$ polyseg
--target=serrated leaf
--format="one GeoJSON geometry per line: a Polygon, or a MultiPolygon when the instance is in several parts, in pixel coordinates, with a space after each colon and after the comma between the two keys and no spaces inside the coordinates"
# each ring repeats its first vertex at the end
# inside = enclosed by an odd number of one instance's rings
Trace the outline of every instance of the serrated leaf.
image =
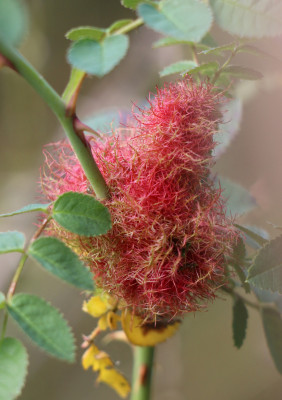
{"type": "Polygon", "coordinates": [[[22,209],[17,210],[13,212],[2,214],[0,214],[0,217],[7,217],[21,214],[26,213],[39,211],[44,212],[46,212],[51,203],[45,204],[37,203],[35,204],[30,204],[21,208],[22,209]]]}
{"type": "Polygon", "coordinates": [[[48,353],[59,359],[71,362],[73,362],[75,357],[75,351],[74,338],[70,328],[67,323],[58,310],[41,298],[34,295],[20,293],[12,297],[11,301],[7,305],[8,312],[11,316],[28,336],[35,343],[41,348],[48,353]]]}
{"type": "Polygon", "coordinates": [[[21,392],[24,385],[25,379],[27,373],[28,361],[28,356],[27,352],[25,348],[20,341],[14,338],[7,337],[3,339],[0,343],[0,400],[13,400],[20,395],[21,392]]]}
{"type": "Polygon", "coordinates": [[[214,140],[217,144],[213,151],[214,157],[218,157],[222,155],[226,150],[239,130],[242,118],[242,101],[239,99],[232,99],[225,105],[221,109],[223,115],[222,122],[219,124],[218,129],[214,136],[214,140]]]}
{"type": "Polygon", "coordinates": [[[8,43],[14,46],[18,46],[22,41],[25,35],[27,30],[28,20],[28,14],[24,2],[16,0],[0,0],[0,37],[8,43]]]}
{"type": "Polygon", "coordinates": [[[267,232],[263,230],[260,228],[253,226],[243,226],[236,224],[235,225],[236,227],[242,231],[245,235],[245,239],[247,244],[251,247],[257,250],[258,249],[260,248],[268,242],[268,237],[267,232]]]}
{"type": "Polygon", "coordinates": [[[183,60],[172,64],[166,67],[160,72],[160,76],[162,77],[173,74],[179,73],[195,68],[197,65],[197,63],[191,60],[183,60]]]}
{"type": "Polygon", "coordinates": [[[176,39],[172,37],[164,37],[155,42],[154,42],[152,47],[155,48],[171,46],[176,45],[190,45],[188,46],[195,45],[196,48],[202,49],[206,49],[210,48],[206,45],[202,43],[195,43],[191,41],[176,39]]]}
{"type": "Polygon", "coordinates": [[[263,307],[261,313],[262,311],[262,319],[266,338],[269,349],[274,362],[277,369],[280,374],[282,374],[282,339],[281,341],[282,335],[282,319],[280,314],[278,311],[268,308],[263,307]]]}
{"type": "Polygon", "coordinates": [[[263,303],[276,303],[282,296],[277,292],[273,293],[272,291],[268,290],[264,290],[254,286],[252,286],[252,289],[259,301],[263,303]]]}
{"type": "Polygon", "coordinates": [[[222,74],[234,77],[245,80],[258,80],[263,78],[263,76],[260,72],[247,67],[235,66],[229,65],[222,70],[222,74]]]}
{"type": "Polygon", "coordinates": [[[6,299],[4,293],[0,292],[0,309],[3,309],[5,306],[6,299]]]}
{"type": "Polygon", "coordinates": [[[136,9],[138,5],[139,4],[145,1],[143,0],[121,0],[121,4],[125,7],[127,8],[136,9]]]}
{"type": "Polygon", "coordinates": [[[198,54],[209,55],[220,55],[225,52],[228,51],[234,51],[234,49],[238,46],[238,42],[234,42],[221,46],[215,47],[204,50],[198,54]]]}
{"type": "Polygon", "coordinates": [[[81,26],[81,27],[70,29],[65,35],[66,38],[72,41],[77,41],[85,39],[89,39],[98,41],[102,40],[106,33],[105,29],[88,26],[81,26]]]}
{"type": "Polygon", "coordinates": [[[127,25],[133,21],[132,19],[123,19],[115,22],[107,29],[108,33],[112,34],[113,33],[117,31],[127,25]]]}
{"type": "Polygon", "coordinates": [[[54,204],[53,211],[53,217],[61,226],[70,231],[77,234],[87,236],[95,236],[105,234],[111,227],[111,219],[110,214],[107,208],[93,197],[85,194],[74,192],[68,192],[58,197],[54,204]]]}
{"type": "Polygon", "coordinates": [[[86,125],[87,125],[96,131],[99,131],[105,133],[105,132],[109,132],[111,133],[119,126],[122,112],[119,112],[117,108],[109,108],[96,113],[91,116],[87,117],[85,120],[86,125]]]}
{"type": "Polygon", "coordinates": [[[6,232],[0,232],[0,254],[8,253],[13,252],[23,252],[25,243],[25,237],[23,233],[16,231],[10,231],[6,232]]]}
{"type": "Polygon", "coordinates": [[[75,253],[62,242],[56,238],[50,237],[43,237],[34,241],[28,249],[28,254],[34,258],[48,271],[65,281],[83,290],[94,290],[93,277],[90,271],[83,264],[75,253]]]}
{"type": "Polygon", "coordinates": [[[233,321],[232,325],[233,335],[234,345],[239,349],[242,345],[246,336],[247,325],[248,313],[247,309],[243,300],[239,298],[237,298],[234,303],[233,308],[233,321]]]}
{"type": "Polygon", "coordinates": [[[212,22],[212,14],[208,5],[198,1],[199,0],[164,0],[158,3],[158,8],[148,4],[142,4],[138,6],[138,13],[139,15],[149,27],[165,35],[174,37],[180,39],[196,42],[200,42],[201,40],[210,29],[212,22]]]}
{"type": "Polygon", "coordinates": [[[252,0],[238,0],[234,1],[226,0],[210,0],[210,6],[212,7],[216,21],[221,28],[234,35],[241,37],[261,38],[267,36],[274,36],[282,34],[282,5],[281,1],[274,0],[260,0],[256,1],[252,0]]]}
{"type": "Polygon", "coordinates": [[[221,177],[219,178],[220,186],[222,189],[222,194],[226,201],[227,210],[228,214],[233,216],[237,215],[237,216],[241,215],[250,211],[254,208],[256,204],[254,199],[247,190],[240,185],[226,178],[221,177]]]}
{"type": "Polygon", "coordinates": [[[199,73],[203,75],[209,76],[209,77],[214,75],[215,71],[217,71],[219,67],[219,64],[216,62],[210,62],[208,63],[204,63],[199,66],[194,68],[188,69],[183,73],[183,75],[188,74],[197,74],[199,73]]]}
{"type": "Polygon", "coordinates": [[[75,67],[90,74],[101,77],[108,73],[120,62],[127,52],[129,42],[127,35],[114,35],[105,38],[102,42],[86,39],[77,41],[73,43],[68,52],[68,61],[75,67]]]}
{"type": "Polygon", "coordinates": [[[258,253],[254,261],[249,270],[248,279],[249,283],[262,289],[270,290],[274,292],[277,291],[282,294],[282,236],[280,236],[275,239],[267,243],[258,253]]]}

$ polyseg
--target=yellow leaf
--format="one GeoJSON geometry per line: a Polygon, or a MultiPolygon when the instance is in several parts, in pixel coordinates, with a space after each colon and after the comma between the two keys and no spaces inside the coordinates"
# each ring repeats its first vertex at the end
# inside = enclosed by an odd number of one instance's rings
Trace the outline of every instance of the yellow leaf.
{"type": "Polygon", "coordinates": [[[120,321],[120,316],[113,312],[114,311],[109,311],[107,314],[107,321],[108,327],[112,330],[118,329],[117,328],[117,322],[120,321]]]}
{"type": "Polygon", "coordinates": [[[89,314],[94,317],[97,318],[106,313],[108,309],[108,304],[107,299],[103,299],[101,296],[97,295],[90,298],[89,302],[84,301],[82,309],[89,314]]]}
{"type": "Polygon", "coordinates": [[[126,398],[128,394],[130,391],[130,386],[128,382],[123,375],[122,375],[116,370],[112,368],[105,368],[100,371],[100,372],[99,376],[97,380],[99,382],[103,382],[113,388],[118,393],[120,397],[125,398],[126,398]]]}
{"type": "Polygon", "coordinates": [[[106,330],[108,328],[107,315],[108,314],[105,314],[101,316],[98,321],[98,326],[100,329],[101,330],[106,330]]]}
{"type": "Polygon", "coordinates": [[[99,354],[98,354],[94,357],[95,359],[93,363],[93,370],[95,371],[99,371],[106,368],[111,367],[114,365],[108,354],[102,351],[100,351],[99,354]]]}
{"type": "Polygon", "coordinates": [[[94,345],[92,344],[84,353],[82,357],[82,365],[85,370],[86,370],[90,367],[92,367],[94,362],[95,362],[95,356],[100,352],[98,348],[94,345]]]}
{"type": "Polygon", "coordinates": [[[137,316],[131,314],[125,310],[122,314],[122,323],[123,329],[126,334],[128,339],[132,344],[140,346],[153,346],[164,341],[172,336],[178,329],[180,325],[180,321],[176,321],[171,323],[163,323],[157,322],[156,324],[152,323],[143,323],[143,320],[137,316]]]}

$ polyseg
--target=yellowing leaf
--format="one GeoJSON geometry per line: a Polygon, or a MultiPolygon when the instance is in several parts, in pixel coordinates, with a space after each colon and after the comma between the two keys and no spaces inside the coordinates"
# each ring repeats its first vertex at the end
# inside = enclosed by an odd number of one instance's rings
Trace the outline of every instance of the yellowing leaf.
{"type": "Polygon", "coordinates": [[[126,334],[128,339],[132,344],[140,346],[153,346],[164,341],[172,336],[178,329],[181,323],[177,321],[175,322],[166,324],[158,322],[156,324],[152,323],[143,323],[143,320],[137,316],[135,316],[126,311],[124,311],[122,315],[122,323],[123,329],[126,334]]]}
{"type": "Polygon", "coordinates": [[[98,348],[94,345],[92,344],[84,353],[82,357],[82,365],[85,370],[86,370],[90,367],[92,367],[95,360],[95,356],[100,352],[98,348]]]}
{"type": "Polygon", "coordinates": [[[107,315],[108,314],[105,314],[101,316],[98,321],[98,327],[103,331],[107,329],[108,328],[107,315]]]}
{"type": "Polygon", "coordinates": [[[130,391],[130,386],[128,382],[123,375],[122,375],[116,370],[112,368],[108,369],[109,368],[105,368],[100,371],[100,373],[97,382],[103,382],[111,387],[118,393],[120,397],[125,398],[126,398],[128,394],[130,391]]]}
{"type": "Polygon", "coordinates": [[[96,355],[94,357],[94,361],[92,366],[94,371],[100,371],[104,369],[105,368],[111,367],[114,365],[112,361],[109,357],[108,354],[102,351],[101,351],[96,355]]]}
{"type": "Polygon", "coordinates": [[[107,299],[103,299],[101,296],[97,295],[90,298],[89,302],[84,301],[82,309],[87,313],[96,318],[97,318],[106,313],[108,309],[108,304],[107,299]]]}
{"type": "Polygon", "coordinates": [[[93,343],[84,353],[82,357],[82,365],[85,370],[91,367],[95,371],[99,371],[105,368],[111,367],[114,365],[107,353],[104,352],[99,350],[93,343]]]}
{"type": "Polygon", "coordinates": [[[117,329],[117,322],[120,321],[120,316],[115,313],[111,311],[110,310],[107,314],[107,324],[110,329],[113,330],[117,329]]]}

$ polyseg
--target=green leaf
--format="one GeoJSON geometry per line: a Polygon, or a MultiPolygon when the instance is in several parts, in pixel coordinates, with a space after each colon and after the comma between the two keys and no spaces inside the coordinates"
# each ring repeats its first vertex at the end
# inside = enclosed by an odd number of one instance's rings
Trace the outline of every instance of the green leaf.
{"type": "Polygon", "coordinates": [[[74,338],[66,321],[59,312],[59,311],[44,300],[34,295],[20,293],[12,297],[11,301],[7,304],[7,308],[10,315],[30,338],[34,342],[41,348],[55,357],[66,361],[73,362],[75,357],[75,351],[74,338]]]}
{"type": "Polygon", "coordinates": [[[219,64],[216,62],[211,62],[207,63],[204,63],[197,67],[189,69],[188,69],[182,74],[184,75],[188,73],[189,74],[197,74],[199,73],[203,75],[209,76],[209,77],[214,75],[215,71],[217,71],[219,67],[219,64]]]}
{"type": "Polygon", "coordinates": [[[221,46],[215,47],[204,50],[198,54],[209,55],[220,55],[225,52],[228,51],[234,51],[234,49],[238,46],[238,42],[234,42],[221,46]]]}
{"type": "Polygon", "coordinates": [[[21,214],[26,213],[37,211],[46,212],[51,203],[45,204],[38,203],[34,204],[30,204],[21,208],[22,209],[17,210],[13,212],[2,214],[0,214],[0,217],[7,217],[21,214]]]}
{"type": "Polygon", "coordinates": [[[245,80],[258,80],[263,78],[263,75],[259,72],[250,68],[238,66],[233,66],[231,65],[226,67],[222,70],[222,74],[234,77],[245,80]]]}
{"type": "Polygon", "coordinates": [[[216,21],[221,28],[234,35],[241,37],[261,38],[267,36],[276,36],[282,34],[282,5],[281,1],[265,0],[253,1],[255,0],[210,0],[210,6],[212,7],[216,21]]]}
{"type": "Polygon", "coordinates": [[[233,337],[234,345],[239,349],[242,345],[246,336],[247,325],[248,313],[247,309],[243,300],[239,298],[237,298],[234,303],[233,308],[233,321],[232,325],[233,333],[233,337]]]}
{"type": "Polygon", "coordinates": [[[282,294],[282,236],[280,236],[275,239],[267,243],[258,253],[254,261],[249,270],[248,279],[249,283],[262,289],[270,290],[274,292],[277,291],[282,294]]]}
{"type": "Polygon", "coordinates": [[[58,197],[54,204],[53,213],[53,217],[61,226],[70,231],[77,234],[87,236],[95,236],[105,234],[111,227],[111,221],[110,214],[107,208],[93,197],[85,194],[74,192],[68,192],[58,197]]]}
{"type": "Polygon", "coordinates": [[[28,360],[28,356],[27,352],[25,348],[20,341],[14,338],[7,337],[3,339],[0,343],[0,400],[13,400],[20,395],[25,382],[25,378],[27,374],[28,360]]]}
{"type": "Polygon", "coordinates": [[[197,63],[191,60],[182,60],[184,61],[179,61],[168,66],[163,69],[160,73],[160,75],[161,77],[173,74],[179,73],[195,68],[197,65],[197,63]]]}
{"type": "Polygon", "coordinates": [[[268,308],[263,307],[262,310],[262,319],[266,338],[269,349],[274,362],[277,369],[280,374],[282,374],[282,339],[281,341],[282,335],[282,319],[280,314],[278,311],[268,308]]]}
{"type": "Polygon", "coordinates": [[[115,22],[111,25],[110,26],[107,30],[107,32],[109,32],[111,34],[117,31],[127,25],[133,21],[132,19],[123,19],[115,22]]]}
{"type": "Polygon", "coordinates": [[[223,115],[222,122],[219,124],[217,134],[216,132],[214,136],[214,140],[217,144],[213,151],[214,157],[218,157],[222,155],[226,150],[232,141],[234,137],[239,130],[241,122],[242,116],[242,101],[239,99],[231,99],[228,103],[224,105],[221,109],[223,115]]]}
{"type": "Polygon", "coordinates": [[[7,232],[0,232],[0,254],[14,252],[23,252],[25,243],[25,237],[23,233],[16,231],[9,231],[7,232]]]}
{"type": "Polygon", "coordinates": [[[105,29],[87,26],[81,26],[83,27],[74,28],[68,31],[65,35],[66,38],[73,41],[77,41],[85,39],[89,39],[98,41],[102,40],[106,33],[105,29]]]}
{"type": "Polygon", "coordinates": [[[127,8],[136,9],[138,5],[139,4],[145,1],[143,0],[121,0],[121,4],[125,7],[127,8]]]}
{"type": "Polygon", "coordinates": [[[228,214],[235,216],[235,215],[239,216],[250,211],[254,208],[256,204],[254,198],[250,195],[248,191],[240,185],[234,182],[233,182],[226,178],[221,177],[219,178],[220,186],[223,190],[222,195],[227,200],[226,202],[228,214]]]}
{"type": "Polygon", "coordinates": [[[174,37],[174,38],[196,42],[200,42],[201,40],[210,29],[212,22],[212,14],[208,5],[196,0],[162,0],[158,5],[158,9],[154,6],[147,4],[142,4],[138,6],[138,13],[139,15],[149,27],[165,35],[174,37]]]}
{"type": "Polygon", "coordinates": [[[48,271],[65,281],[83,290],[94,290],[93,277],[90,271],[83,264],[75,253],[62,242],[56,238],[50,237],[43,237],[34,241],[28,250],[28,254],[34,258],[48,271]]]}
{"type": "Polygon", "coordinates": [[[0,37],[10,44],[16,46],[20,45],[25,35],[27,30],[28,20],[28,14],[24,2],[16,0],[0,0],[0,37]]]}
{"type": "Polygon", "coordinates": [[[76,41],[78,42],[73,43],[68,52],[68,60],[73,66],[90,74],[101,77],[108,73],[120,62],[127,52],[129,42],[127,35],[114,35],[105,38],[102,42],[87,39],[76,41]]]}
{"type": "Polygon", "coordinates": [[[195,43],[191,41],[176,39],[172,37],[164,37],[153,43],[153,48],[165,47],[175,45],[190,45],[188,46],[194,45],[198,48],[202,49],[206,49],[210,48],[206,45],[202,43],[195,43]]]}
{"type": "Polygon", "coordinates": [[[242,231],[245,235],[246,243],[251,247],[255,249],[259,249],[260,248],[268,242],[267,232],[261,229],[254,226],[243,226],[236,224],[235,225],[236,227],[242,231]]]}
{"type": "Polygon", "coordinates": [[[6,299],[4,293],[0,292],[0,309],[3,309],[5,306],[6,299]]]}
{"type": "Polygon", "coordinates": [[[96,131],[97,131],[104,132],[102,133],[108,132],[112,133],[119,125],[120,124],[121,114],[118,110],[117,108],[109,108],[104,110],[103,110],[88,117],[85,121],[86,125],[87,125],[96,131]]]}

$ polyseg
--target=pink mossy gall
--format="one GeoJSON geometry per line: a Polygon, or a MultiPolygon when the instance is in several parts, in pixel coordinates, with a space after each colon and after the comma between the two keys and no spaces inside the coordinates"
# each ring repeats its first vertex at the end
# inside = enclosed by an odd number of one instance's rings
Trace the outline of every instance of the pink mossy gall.
{"type": "MultiPolygon", "coordinates": [[[[205,307],[208,301],[215,297],[215,292],[224,282],[224,273],[227,258],[231,253],[238,236],[225,212],[225,204],[220,191],[211,175],[211,168],[214,163],[212,151],[216,144],[213,137],[217,129],[220,116],[217,110],[222,98],[210,84],[197,84],[189,79],[158,88],[156,95],[149,100],[149,107],[133,112],[128,128],[118,130],[103,141],[90,140],[94,157],[109,186],[111,198],[103,202],[110,210],[113,226],[107,234],[97,237],[85,238],[67,232],[53,223],[49,231],[65,241],[91,268],[97,286],[120,299],[124,305],[146,320],[153,320],[159,317],[170,319],[205,307]]],[[[69,144],[65,141],[50,145],[50,150],[45,151],[46,160],[42,176],[42,190],[48,199],[52,200],[66,191],[91,192],[86,178],[80,165],[69,144]]]]}

